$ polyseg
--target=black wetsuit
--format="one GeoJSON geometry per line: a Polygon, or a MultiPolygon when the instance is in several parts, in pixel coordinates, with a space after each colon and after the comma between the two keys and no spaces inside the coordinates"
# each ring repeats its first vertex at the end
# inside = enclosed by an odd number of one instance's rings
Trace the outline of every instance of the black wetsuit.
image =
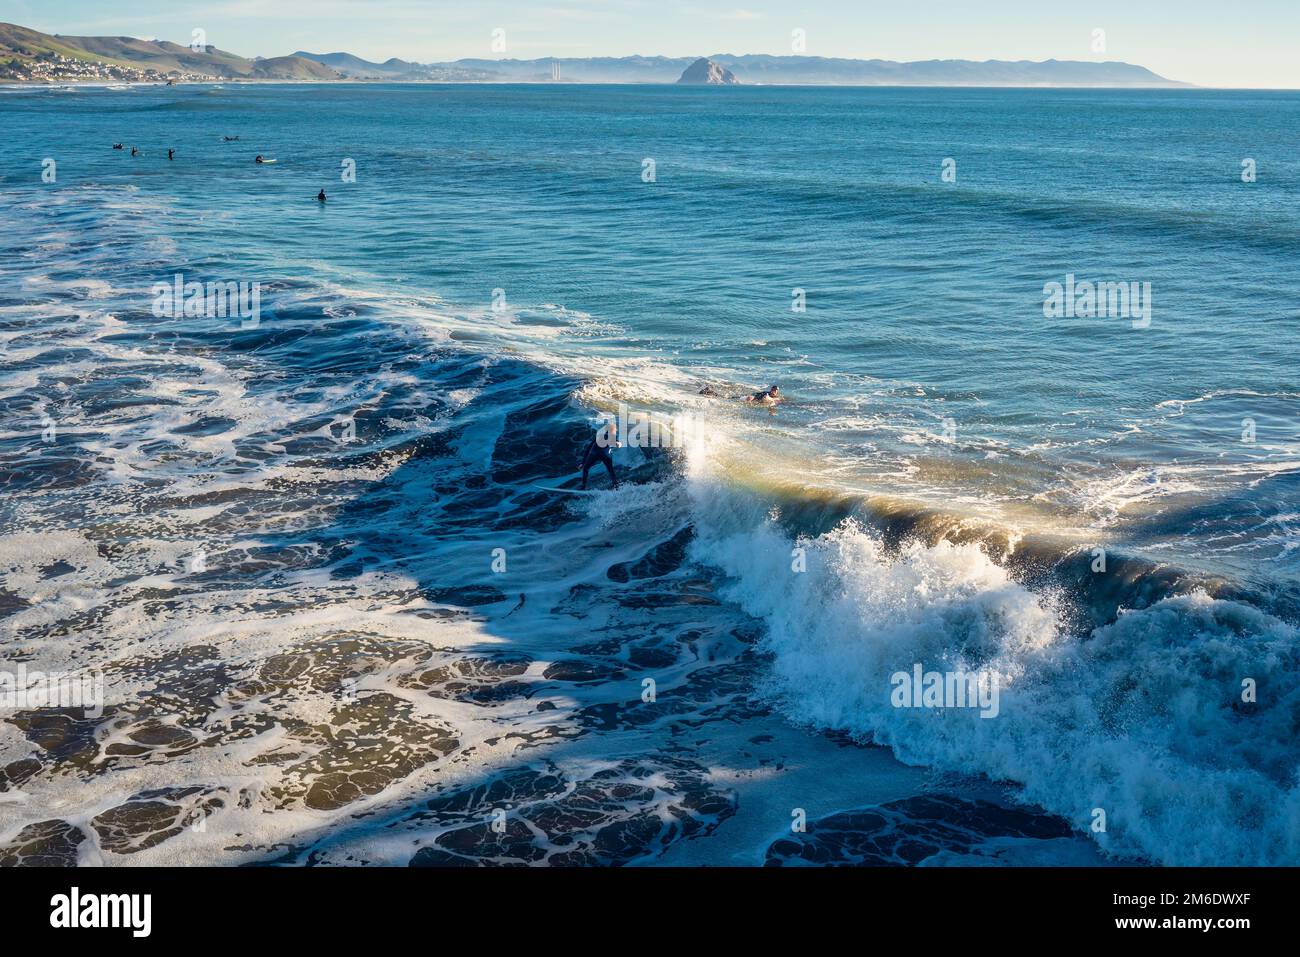
{"type": "Polygon", "coordinates": [[[584,451],[581,462],[582,478],[581,488],[585,490],[587,486],[589,471],[598,463],[603,463],[609,474],[614,488],[618,488],[618,482],[609,448],[600,444],[598,440],[601,436],[601,432],[597,432],[584,451]]]}

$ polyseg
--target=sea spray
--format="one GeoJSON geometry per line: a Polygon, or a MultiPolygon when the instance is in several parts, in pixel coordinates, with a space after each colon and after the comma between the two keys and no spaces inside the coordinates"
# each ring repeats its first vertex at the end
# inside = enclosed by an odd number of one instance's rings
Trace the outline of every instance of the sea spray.
{"type": "Polygon", "coordinates": [[[1196,593],[1170,596],[1086,633],[1073,633],[1064,625],[1066,596],[1028,590],[975,545],[907,543],[891,551],[873,531],[851,520],[821,536],[793,539],[758,499],[709,480],[707,468],[697,468],[693,488],[698,534],[691,555],[729,576],[722,593],[767,623],[764,647],[772,654],[771,692],[792,720],[889,745],[903,761],[1019,783],[1022,798],[1058,814],[1109,851],[1173,865],[1296,863],[1300,858],[1300,802],[1291,716],[1300,705],[1300,652],[1296,628],[1249,605],[1196,593]],[[981,720],[977,709],[930,710],[892,707],[890,677],[920,662],[939,670],[983,669],[999,676],[1000,709],[995,719],[981,720]],[[1270,689],[1266,700],[1245,704],[1240,693],[1245,676],[1270,689]],[[791,548],[804,549],[804,572],[790,570],[791,548]],[[1090,829],[1096,809],[1106,813],[1107,829],[1090,829]]]}

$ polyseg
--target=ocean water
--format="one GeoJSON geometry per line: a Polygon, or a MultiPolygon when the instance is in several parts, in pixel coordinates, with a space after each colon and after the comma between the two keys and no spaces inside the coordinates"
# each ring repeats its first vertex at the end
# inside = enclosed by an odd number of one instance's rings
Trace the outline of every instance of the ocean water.
{"type": "Polygon", "coordinates": [[[1300,94],[1255,92],[350,85],[216,86],[0,90],[0,657],[4,672],[92,676],[103,684],[103,712],[18,702],[0,710],[0,863],[421,864],[1300,864],[1300,377],[1296,366],[1300,251],[1300,94]],[[571,496],[578,454],[604,416],[675,423],[676,442],[616,449],[623,488],[571,496]],[[892,676],[917,667],[988,674],[1000,690],[996,718],[971,708],[895,708],[892,676]],[[181,281],[258,283],[258,318],[164,313],[155,286],[181,281]],[[1136,283],[1148,313],[1047,315],[1049,284],[1136,283]],[[735,400],[775,382],[788,400],[771,410],[735,400]]]}

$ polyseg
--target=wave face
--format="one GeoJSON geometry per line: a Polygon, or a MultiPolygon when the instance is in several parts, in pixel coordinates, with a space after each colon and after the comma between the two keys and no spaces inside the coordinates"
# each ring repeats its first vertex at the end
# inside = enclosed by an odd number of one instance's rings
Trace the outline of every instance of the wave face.
{"type": "Polygon", "coordinates": [[[1107,829],[1095,835],[1101,846],[1118,855],[1180,865],[1289,863],[1300,855],[1295,823],[1300,809],[1294,717],[1300,702],[1300,635],[1295,626],[1245,602],[1216,598],[1189,581],[1142,607],[1142,589],[1133,589],[1114,619],[1085,632],[1072,627],[1071,593],[1060,587],[1028,588],[978,542],[908,540],[891,549],[880,532],[851,519],[820,535],[795,535],[759,500],[739,502],[731,491],[705,484],[700,490],[694,556],[728,575],[723,595],[766,623],[762,647],[772,655],[770,690],[792,720],[887,745],[908,762],[1020,783],[1023,797],[1083,827],[1102,809],[1107,829]],[[977,710],[896,707],[892,677],[917,665],[935,671],[992,674],[1001,692],[989,721],[977,710]],[[1242,702],[1246,678],[1260,689],[1257,700],[1242,702]],[[799,548],[806,568],[792,572],[799,548]]]}
{"type": "Polygon", "coordinates": [[[1037,91],[739,90],[724,100],[681,89],[375,87],[7,91],[0,103],[11,136],[0,142],[0,672],[90,674],[103,681],[103,713],[30,704],[0,709],[0,863],[427,864],[1296,864],[1300,454],[1289,276],[1296,254],[1299,167],[1288,140],[1300,99],[1289,94],[1037,91]],[[616,450],[623,490],[570,496],[576,458],[601,417],[623,411],[689,423],[676,446],[616,450]],[[1069,274],[1153,282],[1153,325],[1042,316],[1042,284],[1069,274]],[[175,279],[260,284],[260,319],[157,314],[155,287],[175,279]],[[894,707],[895,676],[916,668],[996,679],[997,710],[894,707]],[[1270,174],[1249,186],[1234,176],[1241,158],[1209,151],[1228,117],[1270,174]],[[1141,116],[1105,150],[1076,147],[1079,116],[1141,116]],[[773,412],[731,400],[776,380],[791,399],[773,412]],[[57,181],[42,183],[29,143],[57,162],[57,181]],[[946,156],[957,157],[957,183],[938,179],[946,156]]]}

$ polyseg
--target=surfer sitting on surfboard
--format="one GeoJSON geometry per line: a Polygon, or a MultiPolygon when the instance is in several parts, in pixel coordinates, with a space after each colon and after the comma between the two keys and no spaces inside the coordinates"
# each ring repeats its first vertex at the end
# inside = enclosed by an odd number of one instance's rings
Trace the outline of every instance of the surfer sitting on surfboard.
{"type": "Polygon", "coordinates": [[[589,471],[598,463],[603,463],[610,476],[613,488],[617,489],[619,485],[609,449],[621,447],[621,443],[617,439],[618,426],[616,419],[611,419],[596,432],[583,453],[580,468],[582,472],[582,480],[581,489],[586,491],[589,471]]]}

